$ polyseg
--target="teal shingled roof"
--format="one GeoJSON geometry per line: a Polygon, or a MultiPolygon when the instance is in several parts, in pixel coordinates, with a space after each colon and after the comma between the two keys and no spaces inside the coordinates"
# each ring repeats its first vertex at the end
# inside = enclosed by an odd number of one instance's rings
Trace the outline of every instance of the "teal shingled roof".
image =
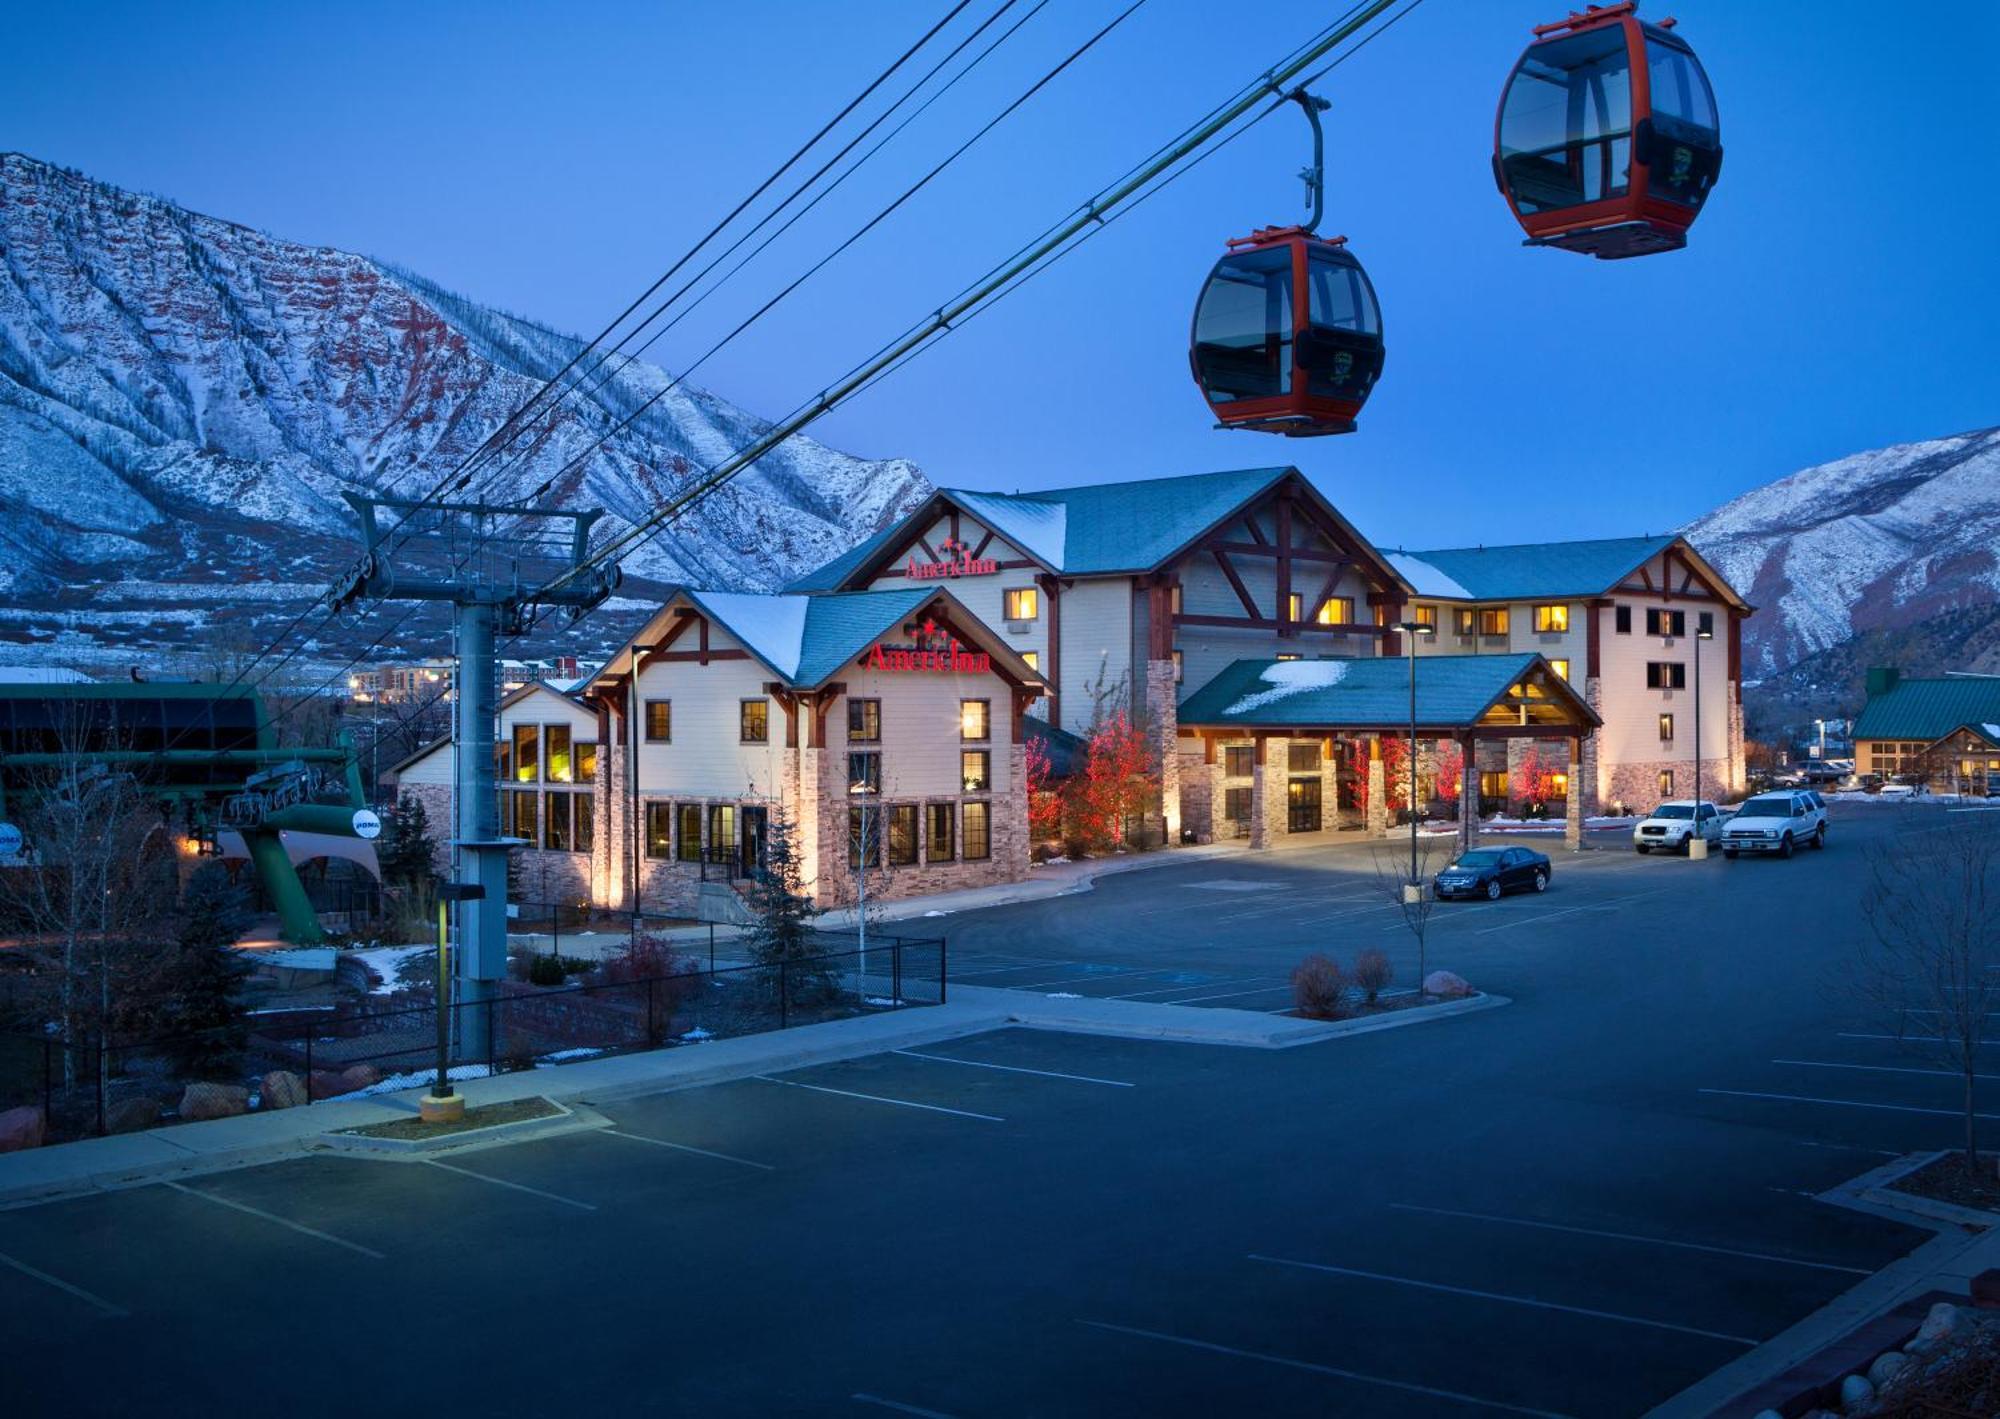
{"type": "Polygon", "coordinates": [[[1600,595],[1677,540],[1673,535],[1416,551],[1402,555],[1430,565],[1475,598],[1487,600],[1525,600],[1541,597],[1600,595]]]}
{"type": "MultiPolygon", "coordinates": [[[[1302,727],[1377,727],[1407,724],[1410,718],[1408,661],[1401,657],[1283,661],[1264,659],[1234,661],[1179,705],[1179,722],[1185,726],[1302,727]]],[[[1541,658],[1532,652],[1500,655],[1424,656],[1418,662],[1416,720],[1422,726],[1467,726],[1504,694],[1541,658]]]]}
{"type": "MultiPolygon", "coordinates": [[[[1295,470],[1285,467],[1240,470],[1004,494],[961,489],[941,489],[944,495],[989,523],[998,534],[1053,570],[1069,575],[1098,575],[1152,570],[1198,536],[1295,470]]],[[[908,517],[843,556],[812,571],[786,587],[793,592],[833,590],[893,538],[910,533],[908,517]]]]}
{"type": "Polygon", "coordinates": [[[1963,677],[1903,679],[1884,692],[1871,696],[1853,727],[1853,739],[1893,739],[1932,742],[1963,726],[2000,725],[2000,677],[1963,677]]]}
{"type": "Polygon", "coordinates": [[[816,596],[810,600],[800,658],[794,682],[801,686],[814,686],[834,675],[891,629],[898,628],[909,615],[938,594],[933,585],[919,590],[863,592],[816,596]]]}

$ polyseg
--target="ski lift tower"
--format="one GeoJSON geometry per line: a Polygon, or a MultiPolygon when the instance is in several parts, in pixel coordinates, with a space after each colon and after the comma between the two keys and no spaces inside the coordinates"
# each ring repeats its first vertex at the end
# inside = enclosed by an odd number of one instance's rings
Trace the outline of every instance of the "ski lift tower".
{"type": "Polygon", "coordinates": [[[484,1057],[491,1046],[491,1011],[475,1008],[494,999],[506,972],[507,854],[526,840],[502,835],[498,818],[495,742],[498,670],[495,634],[525,634],[548,609],[564,608],[573,622],[610,595],[620,579],[617,566],[584,569],[589,532],[602,510],[580,512],[479,502],[444,504],[345,493],[361,522],[366,551],[360,563],[332,591],[336,611],[358,600],[442,602],[452,606],[455,638],[453,809],[452,838],[456,882],[484,889],[456,905],[457,1003],[463,1007],[459,1035],[462,1057],[484,1057]]]}

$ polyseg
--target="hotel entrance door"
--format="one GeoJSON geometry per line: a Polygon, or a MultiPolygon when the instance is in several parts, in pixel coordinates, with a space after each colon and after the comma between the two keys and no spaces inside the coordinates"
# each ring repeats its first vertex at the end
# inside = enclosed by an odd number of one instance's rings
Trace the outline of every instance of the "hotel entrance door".
{"type": "Polygon", "coordinates": [[[1322,828],[1321,803],[1321,778],[1316,777],[1291,777],[1288,782],[1288,830],[1293,833],[1316,832],[1322,828]]]}

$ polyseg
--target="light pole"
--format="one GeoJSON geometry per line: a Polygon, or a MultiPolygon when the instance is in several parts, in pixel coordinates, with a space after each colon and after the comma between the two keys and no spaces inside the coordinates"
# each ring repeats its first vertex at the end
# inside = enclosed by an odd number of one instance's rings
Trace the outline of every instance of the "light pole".
{"type": "Polygon", "coordinates": [[[1688,840],[1690,859],[1706,859],[1708,846],[1702,824],[1701,811],[1703,802],[1701,788],[1702,744],[1701,721],[1702,696],[1701,691],[1701,648],[1703,642],[1713,639],[1713,629],[1698,622],[1695,634],[1694,654],[1695,684],[1693,757],[1694,761],[1694,802],[1692,830],[1688,840]]]}
{"type": "Polygon", "coordinates": [[[866,875],[869,864],[868,805],[870,796],[875,792],[875,787],[864,780],[850,784],[849,794],[859,802],[860,821],[856,846],[857,870],[857,898],[856,921],[858,944],[858,993],[865,995],[866,957],[866,875]]]}
{"type": "Polygon", "coordinates": [[[1412,900],[1421,895],[1422,887],[1418,870],[1417,760],[1416,737],[1417,721],[1416,698],[1416,649],[1418,637],[1435,635],[1435,626],[1411,621],[1398,622],[1396,628],[1403,633],[1408,648],[1409,666],[1409,726],[1407,750],[1409,791],[1408,808],[1410,815],[1410,857],[1409,876],[1404,892],[1405,900],[1412,900]]]}

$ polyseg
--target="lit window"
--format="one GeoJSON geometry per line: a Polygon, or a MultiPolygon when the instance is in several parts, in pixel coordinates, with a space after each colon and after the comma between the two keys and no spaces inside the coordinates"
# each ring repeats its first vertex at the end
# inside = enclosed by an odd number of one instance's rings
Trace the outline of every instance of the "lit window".
{"type": "Polygon", "coordinates": [[[914,865],[917,860],[917,807],[914,803],[891,806],[887,811],[887,857],[890,865],[914,865]]]}
{"type": "Polygon", "coordinates": [[[1569,608],[1567,604],[1544,604],[1534,607],[1535,626],[1536,632],[1567,632],[1569,628],[1569,608]]]}
{"type": "Polygon", "coordinates": [[[850,791],[880,792],[881,784],[881,756],[879,752],[856,752],[848,755],[849,767],[848,782],[850,791]]]}
{"type": "MultiPolygon", "coordinates": [[[[646,854],[649,858],[666,859],[671,853],[672,805],[665,803],[647,803],[645,807],[646,835],[646,854]]],[[[696,840],[698,848],[698,826],[696,840]]]]}
{"type": "Polygon", "coordinates": [[[850,742],[876,743],[880,741],[880,701],[875,699],[853,699],[848,702],[848,738],[850,742]]]}
{"type": "Polygon", "coordinates": [[[768,743],[768,701],[760,698],[741,700],[739,721],[740,741],[744,743],[768,743]]]}
{"type": "Polygon", "coordinates": [[[1022,660],[1030,669],[1039,670],[1039,651],[1028,650],[1021,653],[1022,660]]]}
{"type": "Polygon", "coordinates": [[[932,862],[948,862],[954,858],[954,836],[956,805],[949,802],[928,804],[928,839],[926,853],[927,859],[932,862]]]}
{"type": "Polygon", "coordinates": [[[647,700],[644,705],[645,717],[645,739],[649,742],[671,742],[671,700],[647,700]]]}
{"type": "Polygon", "coordinates": [[[1477,625],[1477,614],[1473,609],[1462,608],[1456,611],[1456,625],[1457,633],[1463,636],[1470,636],[1476,633],[1477,625]]]}
{"type": "Polygon", "coordinates": [[[1549,793],[1551,797],[1566,797],[1568,789],[1568,777],[1566,772],[1554,772],[1548,775],[1549,793]]]}
{"type": "Polygon", "coordinates": [[[1647,662],[1647,682],[1648,689],[1685,689],[1686,677],[1686,666],[1679,662],[1647,662]]]}
{"type": "Polygon", "coordinates": [[[1290,593],[1287,598],[1286,621],[1293,623],[1299,622],[1302,618],[1303,612],[1303,597],[1298,593],[1290,593]]]}
{"type": "Polygon", "coordinates": [[[1664,799],[1672,797],[1674,790],[1674,775],[1672,769],[1662,769],[1658,775],[1658,793],[1664,799]]]}
{"type": "Polygon", "coordinates": [[[962,857],[967,860],[984,860],[990,856],[990,805],[983,801],[973,801],[963,804],[962,857]]]}
{"type": "Polygon", "coordinates": [[[515,725],[512,731],[514,777],[521,782],[535,782],[539,775],[539,727],[534,725],[515,725]]]}
{"type": "Polygon", "coordinates": [[[962,769],[962,791],[969,793],[987,792],[990,787],[990,755],[988,750],[966,750],[961,753],[962,769]]]}
{"type": "Polygon", "coordinates": [[[1435,628],[1437,624],[1437,618],[1438,608],[1434,605],[1417,604],[1413,607],[1411,618],[1414,624],[1435,628]]]}
{"type": "Polygon", "coordinates": [[[678,844],[678,859],[687,862],[699,862],[702,855],[702,828],[701,805],[694,803],[685,803],[678,806],[676,813],[678,844]]]}
{"type": "Polygon", "coordinates": [[[1665,610],[1658,608],[1649,608],[1647,612],[1647,634],[1665,637],[1677,637],[1685,634],[1685,613],[1677,610],[1665,610]]]}
{"type": "Polygon", "coordinates": [[[568,725],[549,725],[546,730],[546,776],[549,782],[569,783],[574,781],[572,750],[572,731],[568,725]]]}
{"type": "Polygon", "coordinates": [[[1297,661],[1303,658],[1300,652],[1281,652],[1276,655],[1276,660],[1281,662],[1292,661],[1297,661]]]}
{"type": "Polygon", "coordinates": [[[1479,626],[1479,633],[1484,636],[1503,636],[1509,634],[1510,622],[1509,610],[1505,607],[1481,609],[1478,614],[1479,626]]]}
{"type": "Polygon", "coordinates": [[[1670,743],[1674,737],[1674,716],[1670,713],[1662,713],[1658,717],[1659,738],[1661,742],[1670,743]]]}
{"type": "Polygon", "coordinates": [[[599,746],[593,742],[580,742],[575,745],[576,759],[576,773],[578,781],[587,782],[595,780],[598,772],[598,754],[599,746]]]}
{"type": "Polygon", "coordinates": [[[1177,648],[1171,651],[1171,656],[1174,669],[1174,682],[1178,684],[1184,681],[1184,661],[1183,652],[1177,648]]]}
{"type": "Polygon", "coordinates": [[[594,800],[588,793],[574,794],[574,834],[572,848],[575,852],[586,854],[594,852],[594,800]]]}
{"type": "Polygon", "coordinates": [[[1315,618],[1318,623],[1324,625],[1345,625],[1353,623],[1353,603],[1350,597],[1330,597],[1319,607],[1315,618]]]}
{"type": "Polygon", "coordinates": [[[990,701],[982,699],[961,700],[961,739],[970,742],[984,741],[990,737],[990,701]]]}
{"type": "Polygon", "coordinates": [[[1038,591],[1034,588],[1016,588],[1005,590],[1005,619],[1012,621],[1024,621],[1038,619],[1038,591]]]}
{"type": "Polygon", "coordinates": [[[577,795],[552,791],[544,796],[544,845],[551,851],[572,851],[571,817],[571,802],[577,795]]]}
{"type": "Polygon", "coordinates": [[[1568,658],[1553,658],[1548,661],[1551,668],[1557,676],[1565,681],[1569,681],[1571,664],[1568,658]]]}

